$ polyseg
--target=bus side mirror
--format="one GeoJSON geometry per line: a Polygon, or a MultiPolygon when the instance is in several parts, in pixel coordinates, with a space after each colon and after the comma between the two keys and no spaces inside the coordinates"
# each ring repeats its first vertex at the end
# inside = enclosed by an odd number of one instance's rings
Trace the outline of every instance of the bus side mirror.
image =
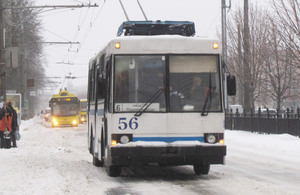
{"type": "Polygon", "coordinates": [[[227,94],[230,96],[235,96],[236,94],[236,80],[235,76],[231,75],[228,75],[227,78],[227,94]]]}

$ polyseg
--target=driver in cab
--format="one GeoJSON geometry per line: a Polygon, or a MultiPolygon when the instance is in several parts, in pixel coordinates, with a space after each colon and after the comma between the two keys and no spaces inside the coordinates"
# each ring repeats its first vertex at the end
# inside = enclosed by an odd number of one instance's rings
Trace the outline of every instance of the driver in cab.
{"type": "Polygon", "coordinates": [[[194,105],[197,109],[202,109],[203,104],[204,106],[205,99],[208,93],[208,87],[204,85],[203,86],[202,78],[198,75],[194,76],[193,77],[193,82],[189,92],[189,96],[190,104],[194,105]]]}

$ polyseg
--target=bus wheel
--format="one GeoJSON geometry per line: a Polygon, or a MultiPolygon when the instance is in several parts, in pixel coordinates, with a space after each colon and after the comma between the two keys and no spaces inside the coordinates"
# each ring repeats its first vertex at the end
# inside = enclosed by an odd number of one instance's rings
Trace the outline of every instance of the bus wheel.
{"type": "Polygon", "coordinates": [[[111,177],[115,177],[120,176],[121,171],[121,167],[119,166],[115,166],[115,165],[113,166],[107,166],[106,168],[107,174],[111,177]]]}
{"type": "Polygon", "coordinates": [[[103,167],[103,161],[100,161],[98,158],[93,155],[93,165],[97,167],[103,167]]]}
{"type": "Polygon", "coordinates": [[[99,160],[96,156],[98,156],[97,153],[94,152],[94,145],[92,137],[91,138],[91,145],[90,143],[91,147],[91,153],[93,157],[93,161],[92,162],[94,166],[98,167],[102,167],[103,165],[103,161],[99,160]]]}
{"type": "Polygon", "coordinates": [[[207,175],[209,172],[210,168],[210,164],[205,164],[201,163],[199,164],[195,164],[194,167],[195,174],[198,175],[202,174],[203,175],[207,175]]]}
{"type": "Polygon", "coordinates": [[[92,135],[90,136],[90,140],[89,149],[88,147],[90,154],[94,155],[93,154],[92,146],[93,148],[92,141],[93,143],[92,135]]]}

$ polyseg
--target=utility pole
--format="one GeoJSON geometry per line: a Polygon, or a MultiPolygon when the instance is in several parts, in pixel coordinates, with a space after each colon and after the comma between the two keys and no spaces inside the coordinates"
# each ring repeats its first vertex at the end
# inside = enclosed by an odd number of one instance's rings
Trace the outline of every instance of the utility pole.
{"type": "Polygon", "coordinates": [[[222,10],[221,9],[222,17],[222,50],[223,62],[226,63],[227,63],[227,32],[226,9],[229,8],[230,10],[231,4],[231,0],[229,1],[229,5],[227,7],[226,2],[226,0],[221,0],[222,2],[221,8],[222,10]]]}
{"type": "Polygon", "coordinates": [[[0,102],[1,102],[5,103],[6,99],[6,94],[5,77],[5,56],[4,39],[4,34],[3,17],[3,0],[0,0],[0,102]]]}
{"type": "Polygon", "coordinates": [[[250,93],[251,83],[252,78],[250,64],[250,34],[249,25],[248,6],[248,0],[244,0],[244,28],[243,47],[244,52],[243,65],[243,75],[245,80],[244,85],[244,110],[246,110],[246,112],[249,112],[251,107],[252,102],[252,98],[250,96],[254,95],[250,93]]]}
{"type": "MultiPolygon", "coordinates": [[[[226,5],[226,0],[221,0],[221,4],[222,22],[222,53],[223,61],[222,59],[223,66],[227,66],[227,34],[226,15],[226,11],[227,7],[229,10],[231,7],[231,0],[229,0],[229,5],[226,5]]],[[[225,71],[224,80],[224,88],[225,92],[228,92],[227,91],[227,82],[226,84],[227,79],[226,78],[227,74],[225,71]]],[[[225,98],[225,109],[227,109],[228,105],[227,105],[228,100],[227,93],[225,93],[224,100],[225,98]]]]}

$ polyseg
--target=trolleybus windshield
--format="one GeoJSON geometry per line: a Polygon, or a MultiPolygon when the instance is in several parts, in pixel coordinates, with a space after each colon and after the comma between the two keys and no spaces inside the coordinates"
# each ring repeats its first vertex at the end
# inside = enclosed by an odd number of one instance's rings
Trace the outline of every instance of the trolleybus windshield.
{"type": "MultiPolygon", "coordinates": [[[[157,90],[161,88],[164,89],[165,87],[165,61],[165,56],[157,55],[135,55],[131,56],[116,56],[115,59],[115,107],[114,107],[116,112],[132,112],[140,110],[149,100],[157,90]]],[[[148,112],[165,112],[166,110],[165,90],[155,99],[147,109],[148,112]]]]}
{"type": "Polygon", "coordinates": [[[221,111],[221,98],[220,83],[219,64],[218,55],[171,55],[169,58],[170,81],[170,85],[172,89],[170,99],[171,97],[170,106],[170,111],[195,111],[200,112],[204,111],[209,112],[216,112],[221,111]],[[176,94],[180,94],[180,96],[176,98],[176,94]]]}
{"type": "Polygon", "coordinates": [[[143,112],[164,112],[168,111],[173,112],[218,112],[222,111],[221,98],[219,59],[219,55],[129,55],[117,55],[115,58],[115,69],[114,107],[115,112],[134,112],[138,111],[149,102],[149,99],[160,89],[164,90],[155,98],[143,112]],[[165,70],[169,70],[168,74],[165,70]],[[168,91],[169,95],[165,95],[168,91]],[[170,107],[167,109],[167,104],[170,107]]]}
{"type": "Polygon", "coordinates": [[[78,114],[78,103],[76,102],[62,102],[64,103],[57,102],[53,102],[52,106],[53,110],[53,115],[56,116],[73,116],[78,114]]]}
{"type": "Polygon", "coordinates": [[[85,101],[82,102],[82,100],[80,103],[81,107],[80,105],[81,109],[81,112],[87,112],[87,102],[85,101]]]}

